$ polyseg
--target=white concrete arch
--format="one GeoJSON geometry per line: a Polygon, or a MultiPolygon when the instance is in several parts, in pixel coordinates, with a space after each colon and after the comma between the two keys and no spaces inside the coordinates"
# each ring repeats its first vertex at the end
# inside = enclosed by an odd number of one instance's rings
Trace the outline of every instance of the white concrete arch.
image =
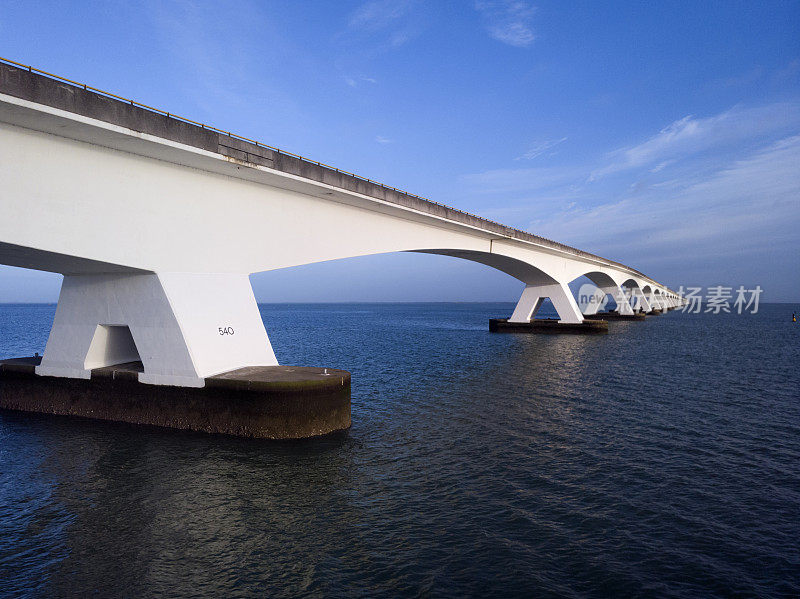
{"type": "Polygon", "coordinates": [[[641,280],[634,278],[629,278],[622,283],[623,288],[627,289],[626,295],[629,299],[634,312],[643,312],[648,313],[652,311],[652,307],[647,299],[643,286],[647,286],[641,280]]]}
{"type": "Polygon", "coordinates": [[[591,302],[582,308],[585,315],[592,315],[597,313],[600,308],[605,304],[604,300],[606,296],[610,296],[614,301],[620,314],[627,315],[632,315],[633,311],[628,297],[625,292],[621,283],[624,279],[624,275],[596,270],[587,272],[580,275],[589,279],[593,284],[597,286],[599,293],[603,296],[597,301],[591,302]]]}
{"type": "Polygon", "coordinates": [[[550,299],[562,322],[581,322],[583,318],[574,297],[567,284],[559,281],[556,274],[561,261],[545,254],[522,251],[502,243],[490,242],[490,252],[456,249],[418,249],[414,252],[445,255],[461,258],[491,266],[524,282],[526,286],[509,321],[514,322],[529,322],[536,314],[541,307],[545,299],[550,299]]]}
{"type": "Polygon", "coordinates": [[[652,306],[656,309],[664,311],[667,307],[665,296],[662,288],[655,287],[652,292],[650,298],[650,302],[652,306]]]}
{"type": "Polygon", "coordinates": [[[539,265],[524,261],[518,257],[513,257],[498,253],[453,248],[445,249],[425,249],[405,250],[410,252],[441,255],[445,255],[483,264],[505,273],[519,280],[527,285],[551,285],[559,282],[553,275],[549,274],[539,265]]]}

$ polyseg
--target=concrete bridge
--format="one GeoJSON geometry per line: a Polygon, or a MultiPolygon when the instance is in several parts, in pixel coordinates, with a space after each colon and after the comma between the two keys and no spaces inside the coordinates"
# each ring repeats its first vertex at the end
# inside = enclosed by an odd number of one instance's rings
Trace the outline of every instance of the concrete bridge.
{"type": "Polygon", "coordinates": [[[0,63],[0,264],[61,273],[64,278],[53,327],[37,375],[88,379],[93,369],[141,360],[140,383],[202,388],[205,378],[245,367],[278,365],[247,278],[252,273],[335,259],[387,252],[408,251],[454,256],[497,268],[526,284],[509,323],[529,323],[547,297],[565,324],[585,321],[568,283],[586,275],[602,293],[614,298],[621,315],[665,309],[679,305],[679,294],[631,267],[390,188],[378,183],[84,86],[9,63],[0,63]]]}

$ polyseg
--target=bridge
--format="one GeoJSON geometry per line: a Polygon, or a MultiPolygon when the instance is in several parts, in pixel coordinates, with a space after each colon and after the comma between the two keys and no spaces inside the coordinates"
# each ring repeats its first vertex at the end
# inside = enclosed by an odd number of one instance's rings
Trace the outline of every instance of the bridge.
{"type": "Polygon", "coordinates": [[[64,277],[53,326],[37,374],[58,377],[89,378],[92,369],[139,359],[143,365],[140,383],[203,387],[205,378],[243,367],[277,365],[249,283],[251,273],[368,254],[405,251],[447,255],[482,263],[520,279],[526,286],[508,322],[528,324],[548,297],[563,323],[582,323],[598,306],[594,303],[582,313],[568,284],[583,275],[614,300],[621,316],[678,306],[679,294],[631,267],[410,194],[308,159],[8,61],[0,63],[0,264],[61,273],[64,277]]]}

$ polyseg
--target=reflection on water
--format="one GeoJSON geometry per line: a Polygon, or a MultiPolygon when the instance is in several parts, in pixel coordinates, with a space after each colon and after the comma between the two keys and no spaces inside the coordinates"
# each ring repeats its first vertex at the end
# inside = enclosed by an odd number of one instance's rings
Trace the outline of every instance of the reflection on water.
{"type": "MultiPolygon", "coordinates": [[[[341,367],[353,371],[353,428],[346,434],[305,442],[274,443],[11,412],[0,412],[0,581],[8,595],[57,596],[381,595],[626,596],[792,595],[800,592],[797,545],[800,504],[800,416],[797,330],[785,323],[785,307],[768,306],[752,317],[671,314],[641,322],[613,322],[608,336],[490,335],[486,319],[511,313],[506,304],[262,306],[262,314],[281,362],[341,367]]],[[[0,357],[43,351],[53,307],[0,307],[0,357]]]]}

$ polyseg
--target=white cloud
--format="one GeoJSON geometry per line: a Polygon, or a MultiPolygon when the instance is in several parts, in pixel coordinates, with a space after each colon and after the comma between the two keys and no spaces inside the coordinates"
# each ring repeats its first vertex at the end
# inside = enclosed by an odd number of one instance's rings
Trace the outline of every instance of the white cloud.
{"type": "Polygon", "coordinates": [[[657,173],[661,171],[668,166],[677,161],[675,160],[667,160],[658,164],[654,167],[650,169],[651,174],[652,173],[657,173]]]}
{"type": "Polygon", "coordinates": [[[386,144],[393,143],[393,140],[379,135],[375,137],[375,141],[381,144],[386,144]]]}
{"type": "Polygon", "coordinates": [[[754,108],[736,107],[713,117],[699,118],[690,115],[673,122],[654,136],[640,144],[613,152],[607,164],[591,173],[591,180],[634,168],[655,165],[656,172],[669,164],[699,153],[744,141],[756,139],[782,132],[786,133],[800,126],[800,106],[796,103],[778,103],[754,108]]]}
{"type": "Polygon", "coordinates": [[[410,2],[403,0],[373,0],[362,5],[352,13],[348,21],[350,28],[355,29],[373,31],[382,29],[392,24],[406,14],[410,7],[410,2]]]}
{"type": "Polygon", "coordinates": [[[354,88],[358,87],[359,83],[365,83],[376,84],[377,80],[373,78],[367,77],[356,77],[345,76],[344,80],[347,85],[354,88]]]}
{"type": "Polygon", "coordinates": [[[771,143],[704,176],[698,177],[679,188],[650,187],[639,193],[593,207],[574,208],[543,217],[530,224],[535,232],[613,257],[628,255],[634,245],[639,257],[686,256],[698,261],[723,254],[746,262],[749,253],[786,244],[800,252],[800,215],[797,202],[800,192],[800,134],[771,143]]]}
{"type": "Polygon", "coordinates": [[[513,193],[517,194],[562,187],[571,184],[581,183],[585,178],[585,173],[572,167],[539,167],[535,168],[511,169],[495,169],[479,173],[463,175],[462,180],[470,192],[485,195],[490,194],[492,195],[513,193]]]}
{"type": "Polygon", "coordinates": [[[516,160],[531,160],[541,155],[556,146],[566,141],[567,137],[553,140],[547,140],[535,143],[532,146],[526,153],[514,159],[516,160]]]}
{"type": "Polygon", "coordinates": [[[345,29],[334,36],[346,45],[357,47],[360,59],[396,49],[404,45],[420,33],[422,25],[422,18],[419,11],[412,11],[415,0],[373,0],[363,4],[350,14],[345,29]]]}
{"type": "Polygon", "coordinates": [[[796,256],[800,254],[800,103],[781,103],[754,108],[736,108],[708,118],[686,117],[638,144],[599,157],[593,162],[542,168],[500,169],[462,176],[460,195],[485,203],[483,209],[475,207],[472,211],[634,266],[658,278],[669,277],[678,284],[716,284],[720,282],[767,285],[775,291],[774,299],[790,299],[800,294],[800,279],[796,275],[796,256]]]}
{"type": "Polygon", "coordinates": [[[503,43],[517,47],[527,47],[536,39],[531,27],[531,23],[535,9],[526,2],[519,0],[477,0],[474,7],[483,15],[486,22],[487,29],[491,37],[503,43]]]}

